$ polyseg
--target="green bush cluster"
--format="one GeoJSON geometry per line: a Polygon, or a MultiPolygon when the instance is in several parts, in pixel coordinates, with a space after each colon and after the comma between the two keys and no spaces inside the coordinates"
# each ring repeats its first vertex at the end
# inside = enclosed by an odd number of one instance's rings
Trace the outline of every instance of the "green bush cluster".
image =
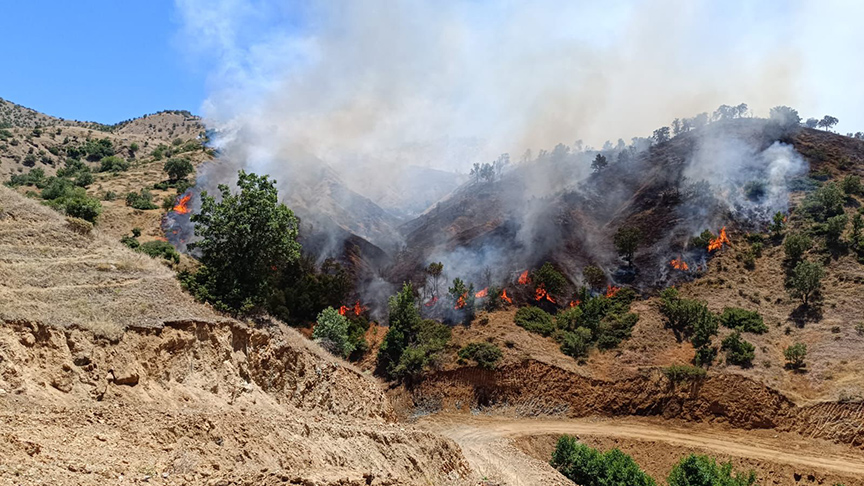
{"type": "Polygon", "coordinates": [[[579,443],[575,437],[564,435],[557,442],[550,464],[566,477],[580,486],[653,486],[657,483],[641,469],[630,456],[616,449],[603,452],[579,443]]]}
{"type": "Polygon", "coordinates": [[[158,208],[159,207],[152,202],[153,197],[149,190],[145,188],[138,193],[132,192],[127,193],[125,200],[126,205],[138,210],[149,210],[158,208]]]}
{"type": "Polygon", "coordinates": [[[706,371],[702,368],[697,366],[683,365],[670,365],[662,370],[665,376],[674,383],[678,383],[686,381],[693,381],[706,377],[706,371]]]}
{"type": "Polygon", "coordinates": [[[581,290],[580,305],[560,310],[553,320],[551,315],[536,307],[524,307],[518,310],[514,319],[515,323],[529,331],[546,336],[553,336],[560,343],[562,352],[577,359],[585,358],[593,346],[603,350],[614,348],[622,341],[630,337],[632,330],[639,318],[637,314],[629,312],[631,303],[635,300],[636,294],[632,289],[624,288],[611,297],[600,295],[592,297],[586,289],[581,290]]]}
{"type": "Polygon", "coordinates": [[[728,364],[744,367],[748,367],[752,366],[752,361],[755,357],[755,346],[741,338],[740,332],[736,331],[723,340],[720,349],[726,351],[726,360],[728,364]]]}
{"type": "Polygon", "coordinates": [[[425,369],[437,363],[440,354],[444,349],[451,338],[451,331],[449,327],[431,320],[423,320],[420,315],[411,284],[404,284],[402,290],[390,298],[388,303],[389,317],[389,328],[379,349],[377,357],[377,370],[390,379],[410,381],[419,377],[425,369]]]}
{"type": "Polygon", "coordinates": [[[502,356],[502,351],[496,345],[486,342],[472,342],[460,349],[458,353],[459,358],[476,362],[479,367],[487,369],[495,369],[502,356]]]}
{"type": "Polygon", "coordinates": [[[667,485],[672,486],[752,486],[756,481],[756,474],[751,470],[745,473],[734,471],[731,462],[718,464],[715,459],[706,456],[691,454],[674,466],[667,478],[667,485]]]}
{"type": "Polygon", "coordinates": [[[100,160],[100,172],[120,172],[128,170],[130,166],[129,162],[117,156],[111,156],[105,157],[100,160]]]}
{"type": "Polygon", "coordinates": [[[720,317],[720,323],[725,327],[733,329],[742,332],[748,332],[756,334],[762,334],[768,331],[768,327],[765,324],[761,315],[757,312],[734,307],[725,307],[720,317]]]}
{"type": "Polygon", "coordinates": [[[313,338],[317,341],[326,349],[332,353],[345,358],[351,355],[355,348],[354,343],[350,341],[348,319],[338,311],[332,307],[326,307],[318,316],[313,332],[313,338]]]}

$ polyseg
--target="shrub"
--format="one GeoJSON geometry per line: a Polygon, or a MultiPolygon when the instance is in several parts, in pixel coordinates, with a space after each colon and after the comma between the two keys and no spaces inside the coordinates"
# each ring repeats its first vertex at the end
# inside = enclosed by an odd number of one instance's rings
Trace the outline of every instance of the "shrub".
{"type": "Polygon", "coordinates": [[[752,361],[755,357],[755,347],[750,343],[742,339],[739,332],[737,331],[725,338],[722,342],[721,349],[726,351],[726,359],[727,363],[743,367],[748,367],[752,365],[752,361]]]}
{"type": "Polygon", "coordinates": [[[812,247],[812,240],[806,235],[799,233],[789,233],[784,240],[784,250],[787,259],[794,263],[801,259],[804,253],[812,247]]]}
{"type": "Polygon", "coordinates": [[[701,367],[686,365],[672,365],[662,370],[665,376],[673,383],[679,383],[685,381],[693,381],[705,377],[706,371],[701,367]]]}
{"type": "Polygon", "coordinates": [[[140,242],[138,241],[136,237],[132,236],[124,235],[119,241],[126,246],[131,249],[136,249],[140,246],[140,242]]]}
{"type": "Polygon", "coordinates": [[[567,283],[566,279],[561,273],[557,271],[551,263],[547,262],[532,274],[532,281],[536,287],[543,287],[549,294],[556,294],[563,290],[567,283]]]}
{"type": "Polygon", "coordinates": [[[693,362],[696,366],[703,366],[708,367],[712,365],[717,355],[717,348],[712,346],[705,345],[696,349],[693,362]]]}
{"type": "Polygon", "coordinates": [[[578,305],[573,307],[568,307],[562,310],[559,310],[555,318],[555,323],[557,328],[564,331],[573,331],[580,326],[580,322],[582,315],[582,308],[578,305]]]}
{"type": "Polygon", "coordinates": [[[670,287],[661,292],[660,312],[664,315],[667,327],[672,329],[679,341],[684,337],[690,337],[693,344],[697,348],[707,345],[711,338],[717,331],[717,318],[707,307],[703,302],[689,299],[682,299],[676,289],[670,287]]]}
{"type": "Polygon", "coordinates": [[[415,379],[420,376],[425,369],[436,364],[441,351],[445,348],[451,337],[451,330],[449,326],[430,320],[422,320],[419,325],[418,331],[411,344],[406,347],[392,373],[396,379],[415,379]]]}
{"type": "Polygon", "coordinates": [[[848,223],[848,218],[844,213],[839,215],[828,218],[825,226],[826,234],[826,242],[830,245],[836,245],[840,243],[840,239],[848,223]]]}
{"type": "Polygon", "coordinates": [[[142,232],[141,228],[137,227],[133,227],[131,231],[134,238],[135,237],[140,237],[142,232]]]}
{"type": "Polygon", "coordinates": [[[475,361],[479,367],[487,369],[494,369],[502,357],[502,352],[498,347],[490,343],[484,342],[474,342],[465,346],[457,353],[460,358],[475,361]]]}
{"type": "Polygon", "coordinates": [[[59,210],[63,210],[67,216],[83,219],[93,223],[101,213],[102,209],[101,204],[98,200],[87,195],[82,188],[74,188],[71,190],[67,190],[60,196],[50,201],[49,205],[59,210]]]}
{"type": "Polygon", "coordinates": [[[163,169],[172,181],[177,181],[185,178],[194,171],[194,168],[189,160],[185,158],[172,158],[164,163],[163,169]]]}
{"type": "Polygon", "coordinates": [[[147,189],[143,189],[138,193],[132,192],[128,193],[125,199],[126,205],[138,210],[149,210],[159,208],[152,201],[152,195],[147,189]]]}
{"type": "Polygon", "coordinates": [[[734,471],[731,462],[718,465],[715,459],[704,456],[690,454],[673,467],[667,479],[667,485],[672,486],[750,486],[756,482],[756,476],[752,470],[746,473],[739,473],[734,471]]]}
{"type": "Polygon", "coordinates": [[[742,332],[749,332],[758,334],[762,334],[768,331],[768,327],[766,326],[762,317],[758,312],[732,307],[726,307],[720,317],[720,323],[725,327],[733,329],[742,332]]]}
{"type": "Polygon", "coordinates": [[[608,314],[601,320],[596,333],[597,346],[602,350],[610,349],[618,346],[623,340],[628,339],[631,335],[632,329],[638,321],[639,317],[636,313],[627,313],[623,314],[613,313],[608,314]]]}
{"type": "Polygon", "coordinates": [[[519,326],[531,332],[537,333],[546,336],[550,336],[555,329],[551,315],[539,308],[535,307],[523,307],[518,310],[513,321],[519,326]]]}
{"type": "Polygon", "coordinates": [[[421,319],[414,297],[413,288],[410,284],[404,284],[402,290],[395,295],[390,297],[388,304],[389,312],[389,328],[379,349],[377,357],[377,364],[380,371],[390,378],[397,378],[396,368],[399,364],[406,349],[417,341],[421,319]]]}
{"type": "Polygon", "coordinates": [[[785,348],[783,352],[787,363],[787,367],[794,369],[799,369],[804,366],[804,362],[807,352],[806,344],[802,343],[796,343],[785,348]]]}
{"type": "Polygon", "coordinates": [[[841,187],[844,193],[849,196],[854,195],[859,195],[864,192],[864,188],[862,188],[861,177],[854,175],[848,175],[841,181],[841,187]]]}
{"type": "Polygon", "coordinates": [[[115,156],[110,156],[100,159],[100,172],[120,172],[128,170],[130,166],[129,162],[122,159],[122,158],[115,156]]]}
{"type": "Polygon", "coordinates": [[[602,289],[606,284],[606,276],[602,269],[597,266],[589,265],[583,269],[583,275],[587,284],[593,289],[602,289]]]}
{"type": "Polygon", "coordinates": [[[592,334],[590,330],[583,327],[579,327],[572,331],[565,331],[561,337],[561,344],[560,348],[563,353],[576,359],[581,359],[587,357],[592,343],[592,334]]]}
{"type": "Polygon", "coordinates": [[[167,241],[156,240],[141,244],[136,250],[154,258],[162,258],[176,264],[180,262],[180,255],[173,246],[167,241]]]}
{"type": "Polygon", "coordinates": [[[615,448],[604,453],[580,443],[573,437],[564,434],[557,442],[550,464],[571,481],[582,486],[652,486],[656,484],[653,479],[640,469],[631,457],[615,448]]]}
{"type": "Polygon", "coordinates": [[[789,287],[789,291],[792,296],[802,298],[804,306],[809,305],[811,297],[818,293],[821,288],[822,280],[824,277],[824,269],[822,265],[816,262],[802,261],[796,265],[787,283],[789,287]]]}
{"type": "Polygon", "coordinates": [[[354,351],[354,345],[349,339],[349,324],[347,318],[332,307],[326,307],[318,316],[313,332],[313,338],[321,344],[322,346],[333,354],[346,358],[354,351]]]}
{"type": "Polygon", "coordinates": [[[845,195],[839,185],[835,181],[824,185],[806,197],[802,203],[802,209],[815,218],[821,221],[826,218],[843,213],[843,206],[845,199],[845,195]]]}
{"type": "Polygon", "coordinates": [[[86,154],[88,160],[95,161],[105,159],[103,158],[114,156],[115,152],[112,141],[106,137],[102,139],[92,139],[85,142],[80,149],[81,153],[86,154]]]}

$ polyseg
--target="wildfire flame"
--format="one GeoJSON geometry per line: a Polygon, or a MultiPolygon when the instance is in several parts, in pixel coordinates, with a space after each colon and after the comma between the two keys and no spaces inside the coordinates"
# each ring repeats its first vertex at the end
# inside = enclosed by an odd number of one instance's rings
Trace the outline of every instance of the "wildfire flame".
{"type": "Polygon", "coordinates": [[[487,297],[488,293],[488,288],[484,288],[475,294],[475,298],[483,298],[487,297]]]}
{"type": "Polygon", "coordinates": [[[545,298],[545,299],[554,304],[556,301],[548,293],[545,288],[543,284],[539,284],[535,290],[535,300],[539,301],[545,298]]]}
{"type": "Polygon", "coordinates": [[[191,193],[181,196],[180,198],[173,208],[173,211],[179,214],[188,214],[190,211],[188,204],[191,199],[192,195],[191,193]]]}
{"type": "Polygon", "coordinates": [[[675,269],[683,271],[688,271],[689,267],[686,262],[679,258],[678,259],[674,259],[670,261],[670,265],[675,269]]]}
{"type": "Polygon", "coordinates": [[[716,238],[711,240],[708,245],[708,252],[713,251],[721,249],[724,243],[727,244],[731,244],[731,243],[727,236],[725,227],[723,227],[720,232],[720,235],[716,238]]]}
{"type": "Polygon", "coordinates": [[[621,288],[610,285],[607,286],[607,291],[605,295],[605,297],[609,298],[613,297],[619,292],[621,288]]]}
{"type": "Polygon", "coordinates": [[[574,300],[576,301],[570,301],[569,303],[569,307],[576,307],[582,302],[578,299],[574,300]]]}
{"type": "Polygon", "coordinates": [[[433,296],[428,302],[424,304],[426,308],[427,307],[431,307],[434,306],[437,302],[438,301],[438,297],[437,296],[433,296]]]}
{"type": "Polygon", "coordinates": [[[461,295],[457,301],[456,305],[454,307],[456,310],[464,308],[466,304],[465,298],[467,297],[468,293],[467,291],[461,295]]]}
{"type": "Polygon", "coordinates": [[[344,316],[353,311],[354,315],[358,316],[362,314],[366,309],[366,308],[361,305],[359,300],[355,302],[354,307],[344,306],[340,306],[339,313],[344,316]]]}
{"type": "Polygon", "coordinates": [[[501,297],[502,300],[507,302],[507,303],[511,304],[513,303],[511,298],[507,296],[506,291],[506,289],[505,288],[502,292],[501,297]]]}
{"type": "Polygon", "coordinates": [[[526,285],[530,283],[530,280],[528,276],[528,270],[525,270],[520,276],[517,281],[519,285],[526,285]]]}

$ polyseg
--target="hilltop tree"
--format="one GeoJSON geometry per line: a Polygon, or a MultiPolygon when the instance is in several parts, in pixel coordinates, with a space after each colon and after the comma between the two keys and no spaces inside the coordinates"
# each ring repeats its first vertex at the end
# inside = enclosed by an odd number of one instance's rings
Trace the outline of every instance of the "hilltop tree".
{"type": "Polygon", "coordinates": [[[823,128],[827,131],[836,125],[839,121],[837,118],[829,115],[825,115],[818,123],[818,127],[823,128]]]}
{"type": "Polygon", "coordinates": [[[503,171],[510,163],[510,156],[508,153],[504,153],[497,158],[493,164],[495,173],[496,176],[500,179],[503,171]]]}
{"type": "Polygon", "coordinates": [[[655,143],[659,144],[668,141],[670,138],[670,128],[665,126],[654,130],[652,137],[655,143]]]}
{"type": "Polygon", "coordinates": [[[804,122],[805,126],[812,129],[813,128],[817,128],[818,124],[819,124],[819,120],[813,117],[809,118],[804,122]]]}
{"type": "Polygon", "coordinates": [[[195,295],[221,309],[238,312],[248,312],[263,305],[271,295],[279,270],[300,258],[300,246],[297,240],[298,222],[292,211],[279,201],[275,182],[267,177],[241,171],[238,175],[238,193],[232,194],[228,186],[223,184],[217,186],[222,195],[219,202],[205,191],[201,193],[201,211],[191,217],[200,240],[194,244],[194,249],[200,252],[202,267],[195,274],[183,279],[195,295]]]}
{"type": "Polygon", "coordinates": [[[433,262],[428,265],[425,270],[427,274],[429,279],[431,279],[433,288],[432,290],[435,297],[439,296],[439,284],[442,277],[444,265],[440,262],[433,262]]]}
{"type": "Polygon", "coordinates": [[[682,122],[679,118],[675,118],[671,123],[672,133],[673,136],[677,136],[683,132],[683,126],[682,122]]]}
{"type": "Polygon", "coordinates": [[[800,261],[795,267],[788,281],[789,291],[793,297],[799,297],[803,299],[803,305],[808,306],[810,302],[810,298],[820,290],[824,276],[824,269],[822,265],[816,262],[800,261]]]}
{"type": "Polygon", "coordinates": [[[628,264],[628,266],[632,266],[632,262],[633,256],[641,242],[642,234],[638,228],[632,227],[620,227],[614,237],[614,244],[619,254],[624,257],[628,264]]]}
{"type": "Polygon", "coordinates": [[[785,106],[776,106],[771,108],[769,114],[769,118],[777,123],[782,127],[787,128],[796,126],[800,123],[801,119],[796,109],[785,106]]]}
{"type": "Polygon", "coordinates": [[[607,158],[603,155],[598,153],[591,164],[592,171],[596,173],[601,171],[607,167],[608,163],[607,158]]]}

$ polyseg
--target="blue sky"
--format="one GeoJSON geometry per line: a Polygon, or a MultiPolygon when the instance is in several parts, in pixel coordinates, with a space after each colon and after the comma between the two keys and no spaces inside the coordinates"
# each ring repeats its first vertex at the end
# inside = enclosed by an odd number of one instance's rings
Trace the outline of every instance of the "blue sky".
{"type": "Polygon", "coordinates": [[[18,1],[6,0],[2,5],[3,63],[6,67],[0,75],[0,97],[54,116],[111,123],[166,109],[187,109],[197,113],[205,96],[208,67],[204,58],[187,55],[177,34],[181,20],[172,0],[34,0],[18,1]]]}

